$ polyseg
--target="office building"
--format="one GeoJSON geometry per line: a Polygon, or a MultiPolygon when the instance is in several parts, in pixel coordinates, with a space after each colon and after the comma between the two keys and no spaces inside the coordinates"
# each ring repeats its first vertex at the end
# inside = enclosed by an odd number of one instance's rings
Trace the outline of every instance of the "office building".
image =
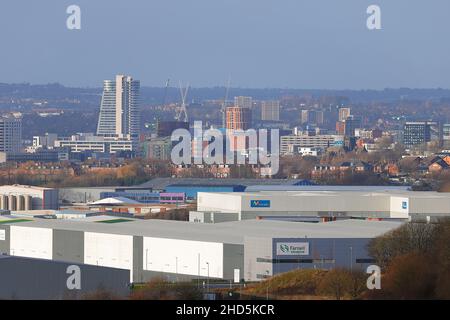
{"type": "Polygon", "coordinates": [[[128,76],[121,75],[117,75],[114,81],[108,80],[104,80],[104,85],[99,117],[97,131],[97,135],[112,137],[135,139],[139,139],[140,127],[140,111],[139,106],[140,82],[128,76]]]}
{"type": "Polygon", "coordinates": [[[10,116],[0,117],[0,152],[20,152],[22,147],[21,143],[22,135],[22,122],[21,118],[17,118],[10,116]]]}
{"type": "Polygon", "coordinates": [[[425,121],[420,122],[406,122],[404,126],[403,135],[403,142],[405,146],[409,148],[415,146],[419,145],[424,144],[431,141],[431,123],[425,121]]]}
{"type": "Polygon", "coordinates": [[[264,121],[279,121],[280,117],[280,105],[279,101],[262,101],[261,106],[261,120],[264,121]]]}
{"type": "Polygon", "coordinates": [[[450,147],[450,124],[444,124],[443,127],[443,143],[446,148],[450,147]]]}
{"type": "Polygon", "coordinates": [[[345,121],[350,115],[351,117],[351,109],[349,108],[339,108],[338,119],[338,121],[345,121]]]}
{"type": "Polygon", "coordinates": [[[362,122],[360,117],[357,117],[352,115],[352,116],[347,117],[346,121],[345,119],[344,130],[345,136],[350,137],[355,137],[355,133],[356,129],[358,129],[362,127],[362,122]]]}
{"type": "Polygon", "coordinates": [[[159,160],[170,160],[172,147],[172,142],[170,136],[164,137],[153,137],[143,143],[144,150],[144,154],[145,158],[159,160]]]}
{"type": "Polygon", "coordinates": [[[55,141],[55,147],[60,148],[67,148],[73,153],[92,152],[113,154],[124,151],[127,152],[135,152],[137,148],[137,141],[126,138],[111,137],[99,136],[94,136],[90,135],[86,136],[80,135],[74,135],[69,138],[63,138],[55,141]]]}
{"type": "Polygon", "coordinates": [[[250,108],[235,106],[231,106],[226,108],[226,130],[246,130],[251,128],[252,122],[252,112],[250,108]]]}
{"type": "Polygon", "coordinates": [[[295,154],[297,149],[304,147],[324,149],[324,150],[330,147],[338,145],[343,145],[343,136],[333,135],[310,135],[300,134],[298,135],[289,135],[280,137],[280,153],[283,155],[290,155],[295,154]]]}
{"type": "Polygon", "coordinates": [[[37,149],[46,148],[53,148],[55,143],[55,142],[58,138],[57,134],[46,133],[44,136],[33,136],[33,140],[32,145],[35,150],[37,149]]]}
{"type": "Polygon", "coordinates": [[[301,110],[301,124],[321,125],[323,124],[324,120],[324,116],[323,111],[319,110],[301,110]]]}
{"type": "Polygon", "coordinates": [[[236,96],[238,97],[234,97],[234,106],[243,108],[247,108],[252,109],[253,105],[253,101],[252,97],[244,96],[236,96]]]}
{"type": "Polygon", "coordinates": [[[36,162],[46,162],[48,163],[62,161],[69,161],[69,149],[61,148],[57,148],[55,149],[39,149],[34,152],[0,152],[0,163],[9,162],[19,162],[19,163],[31,161],[36,162]]]}

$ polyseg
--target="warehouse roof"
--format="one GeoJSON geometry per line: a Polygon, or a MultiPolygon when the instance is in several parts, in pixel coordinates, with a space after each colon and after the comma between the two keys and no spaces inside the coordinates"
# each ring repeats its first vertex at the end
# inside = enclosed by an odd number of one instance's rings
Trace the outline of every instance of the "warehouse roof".
{"type": "Polygon", "coordinates": [[[155,178],[137,186],[142,187],[156,189],[164,189],[170,185],[184,185],[197,186],[216,185],[220,182],[230,185],[241,185],[245,186],[254,185],[274,185],[272,184],[281,185],[293,185],[300,184],[304,182],[304,180],[298,179],[223,179],[219,180],[216,178],[155,178]]]}
{"type": "Polygon", "coordinates": [[[445,198],[450,199],[450,193],[429,191],[414,191],[399,189],[385,189],[373,190],[369,189],[349,190],[345,189],[343,190],[335,189],[337,190],[304,189],[299,190],[287,190],[283,191],[279,190],[267,190],[239,192],[223,192],[219,193],[215,192],[200,192],[206,194],[210,193],[237,196],[249,196],[253,197],[264,196],[289,196],[293,197],[302,196],[313,196],[324,197],[328,196],[332,197],[347,196],[357,197],[364,196],[369,196],[373,197],[378,196],[395,196],[423,198],[445,198]]]}
{"type": "Polygon", "coordinates": [[[253,185],[249,186],[244,190],[247,192],[272,191],[346,191],[350,192],[359,191],[370,191],[374,192],[387,191],[391,192],[392,191],[407,191],[410,187],[402,186],[341,186],[319,185],[277,185],[253,185]]]}
{"type": "Polygon", "coordinates": [[[376,221],[346,220],[324,223],[313,223],[255,220],[246,220],[213,224],[209,224],[164,220],[146,220],[128,219],[114,223],[102,223],[101,217],[92,217],[88,220],[55,220],[37,219],[33,221],[19,223],[23,227],[35,227],[92,232],[142,236],[164,238],[227,243],[234,244],[243,244],[245,237],[309,238],[372,238],[385,233],[400,226],[400,222],[376,221]]]}

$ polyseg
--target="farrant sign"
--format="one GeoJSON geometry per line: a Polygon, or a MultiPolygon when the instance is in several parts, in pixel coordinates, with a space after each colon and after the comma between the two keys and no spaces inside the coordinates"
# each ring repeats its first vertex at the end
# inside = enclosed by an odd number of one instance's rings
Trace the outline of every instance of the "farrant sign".
{"type": "Polygon", "coordinates": [[[6,234],[5,230],[0,229],[0,240],[2,241],[6,240],[6,234]]]}
{"type": "Polygon", "coordinates": [[[293,243],[277,243],[277,250],[276,252],[278,256],[302,255],[309,255],[309,243],[299,243],[295,242],[293,243]]]}

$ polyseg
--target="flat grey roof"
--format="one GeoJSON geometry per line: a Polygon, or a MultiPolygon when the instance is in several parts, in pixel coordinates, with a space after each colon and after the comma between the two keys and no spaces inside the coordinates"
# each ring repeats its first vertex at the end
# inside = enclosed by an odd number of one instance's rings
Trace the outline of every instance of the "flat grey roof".
{"type": "Polygon", "coordinates": [[[374,192],[387,191],[389,192],[394,191],[408,191],[410,187],[404,186],[342,186],[320,185],[302,185],[298,186],[294,185],[277,185],[253,185],[249,186],[244,190],[247,192],[272,191],[346,191],[350,192],[357,191],[370,191],[374,192]]]}
{"type": "Polygon", "coordinates": [[[367,190],[361,189],[363,190],[287,190],[283,191],[279,190],[264,190],[256,191],[234,192],[199,192],[206,194],[210,193],[237,196],[250,196],[254,197],[263,196],[289,196],[293,197],[304,196],[311,196],[324,197],[328,196],[332,197],[341,196],[350,196],[354,197],[369,196],[374,197],[379,196],[397,196],[417,198],[446,198],[450,199],[450,192],[423,191],[397,190],[367,190]]]}
{"type": "Polygon", "coordinates": [[[203,185],[201,186],[210,185],[224,184],[229,185],[241,185],[245,186],[256,185],[294,185],[295,183],[303,181],[303,179],[238,179],[234,179],[200,178],[155,178],[135,187],[143,187],[157,189],[165,189],[169,185],[203,185]]]}
{"type": "MultiPolygon", "coordinates": [[[[148,220],[126,219],[131,221],[115,223],[106,223],[96,222],[95,216],[88,220],[80,219],[73,220],[55,219],[36,219],[32,221],[9,224],[14,226],[49,228],[55,229],[105,233],[163,238],[238,244],[243,244],[245,237],[308,238],[371,238],[385,233],[400,226],[401,222],[380,221],[347,220],[323,223],[314,223],[256,220],[246,220],[213,224],[206,224],[180,221],[160,220],[148,220]]],[[[107,220],[115,220],[114,216],[109,219],[107,220]]]]}

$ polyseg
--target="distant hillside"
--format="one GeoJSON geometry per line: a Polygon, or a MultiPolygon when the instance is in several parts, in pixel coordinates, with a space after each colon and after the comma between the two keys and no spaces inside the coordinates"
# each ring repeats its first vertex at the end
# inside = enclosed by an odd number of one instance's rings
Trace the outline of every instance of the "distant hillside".
{"type": "MultiPolygon", "coordinates": [[[[243,88],[230,88],[228,97],[231,99],[240,95],[251,96],[257,99],[279,99],[284,96],[300,96],[317,98],[324,97],[340,97],[344,100],[348,100],[353,103],[378,102],[389,102],[403,100],[446,100],[450,99],[450,90],[446,89],[410,89],[406,88],[396,89],[372,90],[331,90],[297,89],[264,88],[260,89],[243,88]]],[[[10,98],[19,99],[44,99],[70,103],[73,100],[79,100],[81,107],[83,103],[92,104],[99,104],[102,90],[100,86],[96,88],[78,88],[66,87],[57,83],[41,85],[34,85],[26,83],[20,84],[4,84],[0,83],[0,107],[4,105],[10,98]]],[[[207,99],[224,99],[226,89],[223,87],[212,87],[210,88],[191,88],[188,95],[188,101],[199,101],[207,99]]],[[[161,87],[142,87],[142,100],[144,104],[160,104],[164,101],[165,88],[161,87]]],[[[167,90],[167,95],[166,102],[179,102],[180,98],[179,88],[172,87],[167,90]]]]}

